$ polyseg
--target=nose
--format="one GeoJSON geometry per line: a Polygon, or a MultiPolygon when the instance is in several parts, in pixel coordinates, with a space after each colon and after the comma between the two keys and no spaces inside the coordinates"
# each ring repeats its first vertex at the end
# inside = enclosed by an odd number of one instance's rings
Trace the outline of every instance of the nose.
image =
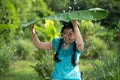
{"type": "Polygon", "coordinates": [[[67,36],[66,34],[64,37],[65,40],[68,40],[69,38],[68,34],[67,36]]]}
{"type": "Polygon", "coordinates": [[[64,37],[69,37],[69,34],[64,34],[64,37]]]}

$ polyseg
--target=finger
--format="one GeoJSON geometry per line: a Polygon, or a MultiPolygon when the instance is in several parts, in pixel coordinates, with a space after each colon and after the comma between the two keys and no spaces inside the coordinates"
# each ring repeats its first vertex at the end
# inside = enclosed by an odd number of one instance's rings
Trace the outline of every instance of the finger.
{"type": "Polygon", "coordinates": [[[72,20],[71,23],[76,23],[77,21],[76,20],[72,20]]]}
{"type": "Polygon", "coordinates": [[[34,24],[31,24],[30,27],[31,31],[34,27],[34,24]]]}
{"type": "Polygon", "coordinates": [[[34,27],[34,24],[31,24],[30,27],[34,27]]]}

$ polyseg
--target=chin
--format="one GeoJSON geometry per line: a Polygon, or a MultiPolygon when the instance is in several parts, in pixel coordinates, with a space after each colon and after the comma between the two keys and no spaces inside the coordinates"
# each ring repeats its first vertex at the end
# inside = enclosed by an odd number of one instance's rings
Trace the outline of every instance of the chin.
{"type": "Polygon", "coordinates": [[[71,41],[65,41],[65,43],[69,44],[73,42],[71,41]]]}

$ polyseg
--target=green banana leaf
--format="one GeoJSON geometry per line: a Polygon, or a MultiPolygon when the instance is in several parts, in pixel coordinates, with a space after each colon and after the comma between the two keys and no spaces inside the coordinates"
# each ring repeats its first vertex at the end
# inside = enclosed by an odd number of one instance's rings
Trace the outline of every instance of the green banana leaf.
{"type": "Polygon", "coordinates": [[[32,21],[25,24],[22,24],[22,26],[26,27],[37,22],[37,21],[45,19],[55,20],[64,21],[79,20],[100,20],[107,17],[108,13],[108,11],[100,8],[91,8],[93,9],[85,10],[70,12],[60,13],[55,15],[42,18],[38,18],[38,19],[32,21]]]}

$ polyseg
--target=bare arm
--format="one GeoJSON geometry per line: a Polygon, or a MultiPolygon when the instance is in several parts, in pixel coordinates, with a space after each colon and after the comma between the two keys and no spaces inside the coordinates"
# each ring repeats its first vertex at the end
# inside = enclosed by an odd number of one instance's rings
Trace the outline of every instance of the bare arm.
{"type": "Polygon", "coordinates": [[[31,25],[30,28],[32,35],[32,39],[35,46],[40,49],[47,50],[53,49],[52,46],[52,42],[41,42],[38,38],[35,31],[34,26],[35,25],[31,25]]]}
{"type": "Polygon", "coordinates": [[[83,39],[79,29],[77,24],[76,20],[73,20],[71,21],[74,28],[75,38],[76,42],[76,46],[78,50],[83,50],[84,46],[83,43],[83,39]]]}

